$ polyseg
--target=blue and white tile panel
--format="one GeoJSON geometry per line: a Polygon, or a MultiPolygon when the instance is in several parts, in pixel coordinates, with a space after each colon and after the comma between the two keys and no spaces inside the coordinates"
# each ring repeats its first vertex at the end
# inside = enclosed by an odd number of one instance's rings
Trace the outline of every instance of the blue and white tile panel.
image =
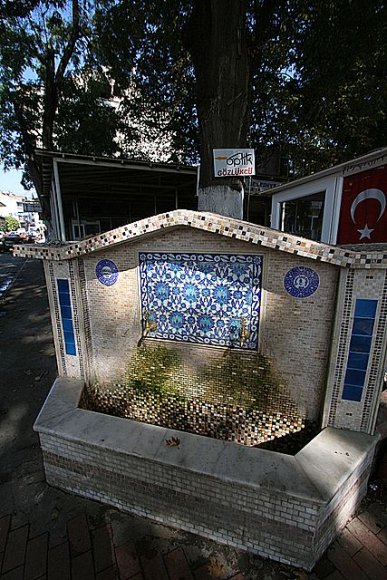
{"type": "Polygon", "coordinates": [[[248,349],[256,349],[258,345],[258,333],[261,291],[262,256],[252,255],[239,255],[183,253],[142,253],[139,255],[141,299],[144,335],[150,338],[163,339],[183,342],[248,349]]]}

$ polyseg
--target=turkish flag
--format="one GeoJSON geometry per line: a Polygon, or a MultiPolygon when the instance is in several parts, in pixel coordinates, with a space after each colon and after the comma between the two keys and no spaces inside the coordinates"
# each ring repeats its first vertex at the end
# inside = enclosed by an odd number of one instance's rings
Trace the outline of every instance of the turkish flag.
{"type": "Polygon", "coordinates": [[[337,244],[355,244],[362,243],[366,244],[373,243],[387,242],[387,167],[383,166],[347,177],[344,179],[338,231],[337,244]]]}

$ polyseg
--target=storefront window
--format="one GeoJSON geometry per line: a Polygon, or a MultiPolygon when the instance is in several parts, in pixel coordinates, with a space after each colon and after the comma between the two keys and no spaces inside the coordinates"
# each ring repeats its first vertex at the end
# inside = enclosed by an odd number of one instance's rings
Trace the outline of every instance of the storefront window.
{"type": "Polygon", "coordinates": [[[309,196],[284,202],[281,205],[281,230],[293,234],[308,238],[317,241],[321,241],[323,213],[325,197],[325,192],[320,192],[309,196]]]}

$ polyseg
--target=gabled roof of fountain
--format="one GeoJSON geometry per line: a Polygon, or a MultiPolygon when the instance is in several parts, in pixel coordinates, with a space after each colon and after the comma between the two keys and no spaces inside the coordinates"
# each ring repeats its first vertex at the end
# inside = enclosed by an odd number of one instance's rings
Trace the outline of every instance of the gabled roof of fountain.
{"type": "Polygon", "coordinates": [[[387,246],[378,251],[369,252],[366,247],[361,251],[355,251],[345,248],[324,244],[276,230],[251,223],[216,214],[181,209],[170,212],[152,216],[95,236],[82,241],[68,242],[54,242],[47,245],[22,245],[14,247],[14,254],[19,256],[58,261],[73,259],[82,256],[110,248],[122,243],[139,240],[143,236],[160,232],[171,228],[188,227],[243,241],[253,245],[259,245],[313,260],[325,262],[342,267],[352,266],[364,268],[385,268],[387,264],[387,246]]]}

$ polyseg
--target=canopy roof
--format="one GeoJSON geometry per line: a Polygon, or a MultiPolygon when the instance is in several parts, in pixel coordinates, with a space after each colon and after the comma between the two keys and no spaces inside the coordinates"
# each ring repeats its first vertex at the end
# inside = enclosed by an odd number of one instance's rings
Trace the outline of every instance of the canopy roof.
{"type": "Polygon", "coordinates": [[[42,198],[49,198],[51,193],[52,179],[54,171],[58,172],[61,196],[64,201],[68,201],[84,199],[96,201],[100,200],[121,201],[125,197],[131,197],[132,201],[141,201],[145,196],[154,195],[175,195],[177,191],[180,196],[194,196],[196,189],[196,168],[177,164],[157,163],[124,159],[86,156],[38,149],[35,152],[43,177],[42,198]]]}

